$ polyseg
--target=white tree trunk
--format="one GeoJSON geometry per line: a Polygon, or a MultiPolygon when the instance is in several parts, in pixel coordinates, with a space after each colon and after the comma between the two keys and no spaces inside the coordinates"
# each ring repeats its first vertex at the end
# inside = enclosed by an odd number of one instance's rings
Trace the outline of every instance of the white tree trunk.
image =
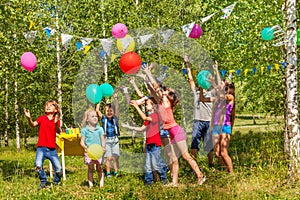
{"type": "Polygon", "coordinates": [[[58,96],[58,103],[60,107],[60,116],[61,128],[63,124],[63,120],[62,103],[62,76],[61,67],[60,50],[61,52],[60,43],[59,25],[58,4],[58,1],[56,0],[56,35],[56,41],[57,59],[57,74],[58,84],[57,88],[58,96]]]}
{"type": "Polygon", "coordinates": [[[288,131],[289,147],[289,157],[290,163],[289,167],[290,177],[295,179],[299,174],[299,154],[299,149],[300,141],[298,120],[299,122],[298,111],[298,90],[297,67],[297,56],[296,31],[297,27],[296,20],[296,0],[286,0],[286,8],[287,16],[286,14],[287,26],[287,39],[288,41],[286,45],[287,54],[286,55],[286,61],[287,65],[286,70],[286,79],[287,77],[286,86],[287,93],[286,98],[286,106],[287,104],[286,113],[286,130],[288,131]]]}
{"type": "MultiPolygon", "coordinates": [[[[20,136],[19,121],[19,117],[18,112],[19,114],[18,105],[18,92],[17,71],[15,74],[14,92],[14,96],[15,104],[14,102],[15,118],[15,123],[16,139],[16,147],[17,151],[20,151],[20,136]]],[[[16,67],[18,67],[18,64],[16,64],[16,67]]]]}

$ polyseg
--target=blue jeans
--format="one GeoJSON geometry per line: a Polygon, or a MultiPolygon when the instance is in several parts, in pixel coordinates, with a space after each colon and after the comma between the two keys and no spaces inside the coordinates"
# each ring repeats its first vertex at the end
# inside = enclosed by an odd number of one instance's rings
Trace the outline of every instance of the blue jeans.
{"type": "Polygon", "coordinates": [[[55,183],[59,183],[62,176],[62,169],[61,165],[57,152],[55,148],[39,147],[38,147],[36,152],[35,165],[36,168],[39,175],[39,178],[41,182],[46,183],[48,182],[46,174],[43,168],[43,164],[45,160],[45,159],[49,159],[52,164],[54,168],[55,173],[54,174],[54,181],[55,183]]]}
{"type": "Polygon", "coordinates": [[[166,165],[161,156],[161,147],[154,144],[150,144],[146,145],[146,154],[145,173],[145,182],[151,184],[153,180],[153,176],[152,172],[155,171],[159,172],[160,178],[163,182],[164,181],[167,179],[165,165],[166,167],[166,165]]]}

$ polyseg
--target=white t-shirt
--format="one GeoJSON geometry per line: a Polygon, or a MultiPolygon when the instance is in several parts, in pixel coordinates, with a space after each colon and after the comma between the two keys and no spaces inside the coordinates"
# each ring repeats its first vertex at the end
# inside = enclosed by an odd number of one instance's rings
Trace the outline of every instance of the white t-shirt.
{"type": "MultiPolygon", "coordinates": [[[[212,105],[212,103],[210,102],[200,102],[200,95],[198,95],[196,89],[194,92],[193,90],[194,100],[194,120],[207,121],[211,121],[212,105]]],[[[213,94],[209,91],[203,93],[205,99],[206,98],[210,98],[212,95],[213,94]]]]}

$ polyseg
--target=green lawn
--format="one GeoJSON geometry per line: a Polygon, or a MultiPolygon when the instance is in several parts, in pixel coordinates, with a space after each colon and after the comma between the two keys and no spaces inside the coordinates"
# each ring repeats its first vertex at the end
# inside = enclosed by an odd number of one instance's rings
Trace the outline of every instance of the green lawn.
{"type": "MultiPolygon", "coordinates": [[[[196,178],[184,160],[180,159],[179,187],[175,188],[163,186],[161,183],[157,183],[150,187],[143,186],[143,174],[139,172],[142,167],[143,160],[139,159],[142,155],[142,145],[138,142],[128,149],[122,149],[121,170],[120,176],[116,178],[105,179],[105,186],[102,190],[97,183],[93,189],[88,189],[87,184],[87,168],[83,163],[83,158],[79,156],[66,157],[67,180],[60,186],[47,188],[42,190],[37,189],[39,181],[34,170],[34,164],[35,152],[33,148],[19,152],[15,151],[14,147],[4,147],[0,148],[0,195],[1,199],[227,199],[299,199],[299,183],[291,182],[286,178],[288,174],[287,169],[288,164],[283,153],[282,124],[274,120],[268,122],[264,119],[256,119],[256,125],[251,125],[251,119],[237,119],[229,150],[233,161],[235,173],[234,175],[230,175],[224,172],[217,164],[217,160],[215,159],[216,166],[214,170],[208,168],[205,155],[200,153],[197,161],[201,169],[207,175],[207,182],[201,187],[194,184],[196,182],[196,178]],[[277,127],[275,132],[272,128],[277,127]],[[133,155],[138,155],[136,159],[133,155]]],[[[44,168],[49,172],[49,166],[47,160],[44,168]]],[[[121,142],[129,142],[132,140],[128,139],[121,142]]],[[[30,140],[34,145],[35,139],[30,140]]],[[[96,172],[94,175],[96,181],[96,172]]],[[[170,174],[168,179],[171,180],[170,174]]]]}

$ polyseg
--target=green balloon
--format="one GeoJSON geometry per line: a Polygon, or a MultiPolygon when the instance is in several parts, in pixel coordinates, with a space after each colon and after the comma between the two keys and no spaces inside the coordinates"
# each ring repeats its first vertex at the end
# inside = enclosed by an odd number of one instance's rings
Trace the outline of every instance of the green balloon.
{"type": "Polygon", "coordinates": [[[105,97],[109,97],[113,95],[114,91],[113,87],[109,84],[108,83],[104,83],[100,85],[100,89],[103,96],[105,97]]]}
{"type": "Polygon", "coordinates": [[[268,41],[273,39],[274,37],[274,30],[269,27],[265,28],[264,28],[261,34],[261,36],[264,40],[268,41]]]}
{"type": "Polygon", "coordinates": [[[94,104],[98,104],[101,100],[102,98],[102,94],[100,88],[97,84],[90,84],[86,89],[86,96],[89,101],[94,104]]]}
{"type": "Polygon", "coordinates": [[[297,45],[300,45],[300,29],[298,29],[297,32],[297,45]]]}
{"type": "Polygon", "coordinates": [[[202,70],[198,73],[197,77],[197,81],[199,86],[204,89],[207,89],[211,87],[211,83],[208,80],[208,78],[211,74],[211,72],[207,70],[202,70]]]}

